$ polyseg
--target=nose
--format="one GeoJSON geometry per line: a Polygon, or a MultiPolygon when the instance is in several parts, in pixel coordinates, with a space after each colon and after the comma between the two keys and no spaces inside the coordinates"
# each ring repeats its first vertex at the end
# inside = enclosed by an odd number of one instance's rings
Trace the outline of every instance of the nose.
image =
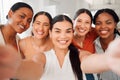
{"type": "Polygon", "coordinates": [[[82,22],[80,25],[81,28],[84,28],[85,26],[84,22],[83,24],[82,22]]]}
{"type": "Polygon", "coordinates": [[[61,32],[63,33],[60,34],[60,38],[64,39],[65,37],[66,39],[66,33],[61,32]]]}
{"type": "Polygon", "coordinates": [[[106,24],[104,22],[101,26],[101,28],[105,28],[106,26],[106,24]]]}
{"type": "Polygon", "coordinates": [[[43,30],[43,25],[41,23],[38,27],[39,30],[43,30]]]}

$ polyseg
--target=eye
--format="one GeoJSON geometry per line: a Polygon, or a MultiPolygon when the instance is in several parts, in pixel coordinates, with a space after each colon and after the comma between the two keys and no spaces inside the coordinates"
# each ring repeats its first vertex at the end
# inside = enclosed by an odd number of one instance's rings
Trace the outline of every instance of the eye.
{"type": "Polygon", "coordinates": [[[33,20],[29,19],[27,21],[28,23],[32,23],[30,22],[33,20]]]}
{"type": "Polygon", "coordinates": [[[71,33],[73,31],[69,30],[67,31],[65,32],[67,33],[71,33]]]}
{"type": "Polygon", "coordinates": [[[49,26],[49,24],[44,24],[44,26],[49,26]]]}
{"type": "Polygon", "coordinates": [[[54,32],[59,33],[61,32],[57,30],[54,32]]]}
{"type": "Polygon", "coordinates": [[[77,22],[81,22],[82,21],[78,19],[77,22]]]}
{"type": "Polygon", "coordinates": [[[20,18],[24,19],[25,17],[26,16],[20,15],[20,18]]]}
{"type": "Polygon", "coordinates": [[[95,25],[100,25],[101,23],[100,22],[96,22],[95,25]]]}
{"type": "Polygon", "coordinates": [[[107,22],[107,24],[111,24],[113,22],[108,21],[110,22],[107,22]]]}
{"type": "Polygon", "coordinates": [[[86,22],[86,24],[90,24],[90,22],[86,22]]]}

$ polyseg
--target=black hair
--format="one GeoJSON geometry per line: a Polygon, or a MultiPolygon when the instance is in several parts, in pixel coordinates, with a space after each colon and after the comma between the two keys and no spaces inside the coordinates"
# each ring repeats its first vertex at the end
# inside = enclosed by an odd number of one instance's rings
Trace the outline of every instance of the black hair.
{"type": "Polygon", "coordinates": [[[52,17],[49,13],[44,11],[39,11],[41,12],[36,13],[34,17],[33,18],[33,24],[34,22],[39,15],[43,15],[47,16],[50,22],[50,25],[51,27],[52,17]]]}
{"type": "Polygon", "coordinates": [[[88,9],[83,8],[81,9],[80,9],[77,11],[76,12],[73,19],[75,20],[80,14],[85,13],[89,15],[91,19],[91,23],[92,23],[93,17],[91,13],[88,9]]]}
{"type": "MultiPolygon", "coordinates": [[[[119,22],[119,18],[115,11],[111,9],[107,8],[103,9],[98,10],[94,16],[93,23],[96,24],[96,20],[98,16],[102,13],[107,13],[112,16],[115,22],[118,23],[119,22]]],[[[120,35],[119,31],[115,28],[114,31],[114,33],[116,33],[120,35]]]]}
{"type": "MultiPolygon", "coordinates": [[[[71,43],[69,47],[70,52],[70,56],[69,54],[71,64],[73,71],[77,77],[78,79],[79,80],[83,80],[82,75],[82,71],[80,65],[81,67],[81,64],[79,58],[79,52],[77,48],[71,43]]],[[[57,22],[61,22],[65,20],[69,22],[73,25],[72,21],[68,16],[64,15],[58,15],[54,17],[52,21],[52,25],[50,29],[51,31],[53,27],[53,25],[57,22]]]]}
{"type": "MultiPolygon", "coordinates": [[[[22,2],[18,2],[14,4],[10,9],[11,10],[14,12],[19,9],[24,7],[29,8],[33,13],[33,10],[31,6],[26,3],[22,2]]],[[[6,17],[8,20],[8,15],[6,17]]]]}
{"type": "MultiPolygon", "coordinates": [[[[49,13],[44,11],[39,11],[41,12],[36,13],[33,18],[33,24],[34,22],[39,15],[44,15],[49,19],[50,25],[51,27],[52,17],[49,13]]],[[[32,35],[35,35],[33,33],[32,31],[32,35]]]]}

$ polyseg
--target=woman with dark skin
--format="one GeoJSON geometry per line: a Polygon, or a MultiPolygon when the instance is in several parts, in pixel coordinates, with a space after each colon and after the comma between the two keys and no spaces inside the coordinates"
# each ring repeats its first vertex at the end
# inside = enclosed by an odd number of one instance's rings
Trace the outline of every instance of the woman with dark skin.
{"type": "MultiPolygon", "coordinates": [[[[95,45],[96,53],[103,53],[105,52],[107,48],[110,43],[111,42],[116,39],[119,38],[120,38],[120,34],[117,30],[116,28],[117,26],[118,21],[119,23],[119,18],[117,14],[116,14],[114,10],[106,8],[107,9],[101,9],[97,11],[94,17],[94,20],[93,21],[95,25],[96,32],[97,32],[99,36],[95,41],[95,45]]],[[[101,79],[104,80],[120,80],[120,76],[117,75],[111,71],[107,71],[109,72],[104,72],[100,74],[99,74],[98,78],[101,80],[101,79]]]]}
{"type": "Polygon", "coordinates": [[[10,9],[7,16],[8,21],[7,22],[5,25],[1,25],[0,30],[0,43],[5,45],[8,44],[12,45],[19,53],[19,48],[18,43],[19,39],[17,35],[17,33],[21,33],[27,30],[30,26],[30,22],[32,21],[33,11],[32,7],[31,6],[27,4],[22,2],[17,2],[19,3],[15,3],[10,9]]]}

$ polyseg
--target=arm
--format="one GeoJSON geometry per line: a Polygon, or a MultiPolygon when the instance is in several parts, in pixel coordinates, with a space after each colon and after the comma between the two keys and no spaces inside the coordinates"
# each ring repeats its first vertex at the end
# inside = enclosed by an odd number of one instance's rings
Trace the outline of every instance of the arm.
{"type": "Polygon", "coordinates": [[[109,70],[109,66],[108,68],[106,57],[108,56],[105,54],[93,54],[87,51],[80,51],[81,63],[81,68],[84,73],[98,73],[109,70]]]}
{"type": "Polygon", "coordinates": [[[20,53],[23,59],[25,59],[25,52],[24,54],[26,47],[26,39],[23,39],[19,40],[19,43],[20,53]]]}
{"type": "Polygon", "coordinates": [[[0,45],[0,79],[5,79],[10,78],[14,76],[19,66],[21,61],[21,57],[20,56],[17,52],[16,49],[15,49],[11,46],[10,45],[6,45],[4,46],[0,45]]]}
{"type": "Polygon", "coordinates": [[[42,54],[38,53],[40,54],[37,54],[35,58],[34,57],[32,61],[32,59],[30,60],[23,60],[17,72],[16,77],[18,79],[23,80],[27,79],[25,80],[36,80],[40,78],[43,72],[45,63],[45,55],[41,53],[42,54]]]}
{"type": "MultiPolygon", "coordinates": [[[[83,72],[88,73],[99,73],[105,71],[111,70],[116,73],[120,75],[120,68],[119,70],[120,64],[120,48],[119,50],[120,43],[120,39],[116,39],[118,40],[115,40],[111,43],[110,44],[106,52],[104,53],[106,54],[93,54],[84,56],[81,62],[81,67],[83,71],[83,72]]],[[[85,51],[84,53],[86,53],[85,51]]]]}

